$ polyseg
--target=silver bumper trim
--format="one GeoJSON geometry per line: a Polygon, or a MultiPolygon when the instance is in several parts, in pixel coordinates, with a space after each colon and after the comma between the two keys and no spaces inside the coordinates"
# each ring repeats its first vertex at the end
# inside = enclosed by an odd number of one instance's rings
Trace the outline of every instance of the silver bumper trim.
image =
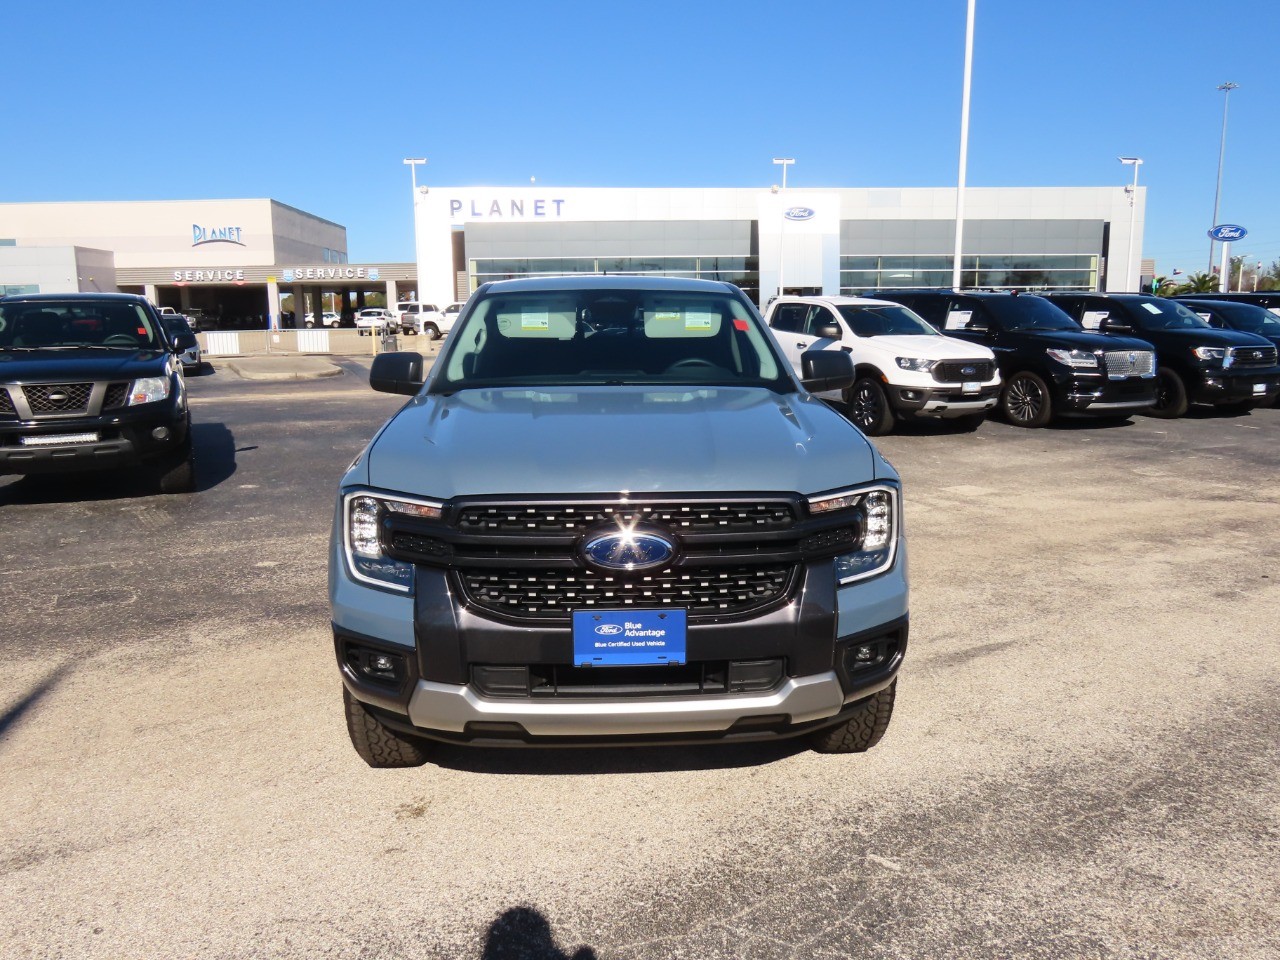
{"type": "Polygon", "coordinates": [[[1149,407],[1153,405],[1153,400],[1144,400],[1142,401],[1125,401],[1103,402],[1095,402],[1088,404],[1087,410],[1112,409],[1133,409],[1149,407]]]}
{"type": "Polygon", "coordinates": [[[534,701],[529,699],[490,699],[481,697],[468,686],[419,680],[407,708],[410,720],[418,728],[461,733],[472,721],[517,723],[533,736],[573,736],[645,734],[668,734],[725,731],[741,718],[774,714],[789,714],[792,724],[834,716],[843,706],[843,692],[834,670],[821,674],[789,679],[777,690],[763,695],[709,695],[693,698],[534,701]]]}

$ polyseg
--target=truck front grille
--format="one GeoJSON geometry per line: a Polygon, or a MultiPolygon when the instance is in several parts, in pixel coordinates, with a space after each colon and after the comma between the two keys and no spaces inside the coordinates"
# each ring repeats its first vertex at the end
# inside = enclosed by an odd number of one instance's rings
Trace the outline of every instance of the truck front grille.
{"type": "Polygon", "coordinates": [[[786,597],[797,572],[794,564],[772,564],[768,565],[677,567],[645,574],[607,574],[588,569],[463,569],[456,571],[466,600],[484,610],[517,618],[568,621],[575,609],[649,609],[672,607],[685,609],[691,617],[730,616],[753,612],[786,597]]]}
{"type": "Polygon", "coordinates": [[[933,377],[939,382],[947,383],[964,382],[984,382],[990,380],[994,374],[994,365],[992,361],[984,360],[947,360],[936,363],[932,369],[933,377]]]}
{"type": "Polygon", "coordinates": [[[1155,357],[1152,351],[1134,350],[1136,351],[1109,351],[1104,354],[1104,358],[1107,374],[1110,379],[1126,379],[1132,377],[1150,377],[1154,375],[1155,367],[1155,357]]]}
{"type": "Polygon", "coordinates": [[[795,518],[792,506],[785,502],[743,501],[614,502],[567,504],[469,504],[461,509],[456,528],[462,533],[506,535],[574,533],[605,521],[629,523],[642,521],[662,523],[678,534],[707,533],[734,533],[785,530],[793,525],[795,518]]]}
{"type": "Polygon", "coordinates": [[[8,390],[4,388],[0,388],[0,418],[11,419],[16,417],[16,411],[10,396],[8,390]]]}
{"type": "Polygon", "coordinates": [[[1256,347],[1233,347],[1230,351],[1233,368],[1268,367],[1276,365],[1277,359],[1277,348],[1273,346],[1258,346],[1256,347]]]}
{"type": "Polygon", "coordinates": [[[21,387],[33,416],[75,414],[87,412],[92,383],[74,383],[72,384],[51,384],[29,385],[21,387]]]}
{"type": "Polygon", "coordinates": [[[129,384],[126,382],[121,383],[112,383],[108,384],[104,395],[103,406],[103,410],[114,409],[125,405],[128,395],[129,384]]]}

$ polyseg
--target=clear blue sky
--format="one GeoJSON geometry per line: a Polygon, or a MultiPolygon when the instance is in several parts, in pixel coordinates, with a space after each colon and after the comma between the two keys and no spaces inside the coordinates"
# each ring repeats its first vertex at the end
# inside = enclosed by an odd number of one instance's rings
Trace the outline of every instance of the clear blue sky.
{"type": "MultiPolygon", "coordinates": [[[[775,180],[774,155],[796,157],[788,182],[797,186],[950,186],[956,177],[965,0],[756,3],[653,0],[645,4],[472,2],[354,3],[224,1],[214,4],[47,0],[9,4],[5,10],[4,107],[8,144],[0,154],[0,200],[157,199],[271,197],[346,225],[352,261],[412,260],[408,156],[428,156],[427,183],[572,186],[766,186],[775,180]]],[[[969,174],[973,186],[1092,186],[1129,182],[1117,155],[1143,156],[1142,183],[1150,188],[1145,250],[1163,273],[1206,268],[1224,81],[1234,80],[1220,221],[1244,224],[1252,235],[1236,249],[1268,263],[1280,257],[1280,198],[1274,180],[1279,149],[1275,20],[1262,4],[1226,7],[1187,0],[1080,0],[1072,3],[978,0],[969,174]]]]}

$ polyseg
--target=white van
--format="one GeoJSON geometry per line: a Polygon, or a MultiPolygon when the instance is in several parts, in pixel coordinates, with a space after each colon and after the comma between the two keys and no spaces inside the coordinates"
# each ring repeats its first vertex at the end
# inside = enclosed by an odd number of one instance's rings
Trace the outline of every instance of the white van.
{"type": "Polygon", "coordinates": [[[899,417],[943,418],[966,430],[975,430],[998,401],[1002,382],[991,349],[942,334],[906,307],[886,301],[842,296],[780,297],[769,305],[765,319],[798,373],[803,352],[810,349],[840,349],[850,354],[856,367],[855,385],[840,394],[821,394],[826,399],[841,399],[851,420],[868,436],[889,433],[899,417]]]}
{"type": "Polygon", "coordinates": [[[446,318],[435,305],[410,301],[397,303],[396,313],[400,328],[405,335],[421,334],[432,340],[437,339],[451,327],[451,318],[446,318]]]}

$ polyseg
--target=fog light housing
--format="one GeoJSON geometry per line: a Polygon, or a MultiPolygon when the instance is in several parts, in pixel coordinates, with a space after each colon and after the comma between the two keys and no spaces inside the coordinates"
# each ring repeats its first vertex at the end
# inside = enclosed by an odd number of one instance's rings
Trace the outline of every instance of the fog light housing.
{"type": "Polygon", "coordinates": [[[164,426],[160,426],[155,428],[150,432],[154,440],[161,441],[168,439],[170,435],[170,429],[164,426]]]}
{"type": "Polygon", "coordinates": [[[405,676],[405,662],[403,657],[397,654],[351,645],[346,648],[345,657],[347,665],[358,677],[384,684],[398,685],[405,676]]]}

